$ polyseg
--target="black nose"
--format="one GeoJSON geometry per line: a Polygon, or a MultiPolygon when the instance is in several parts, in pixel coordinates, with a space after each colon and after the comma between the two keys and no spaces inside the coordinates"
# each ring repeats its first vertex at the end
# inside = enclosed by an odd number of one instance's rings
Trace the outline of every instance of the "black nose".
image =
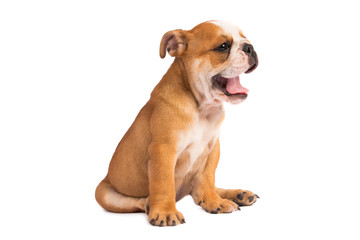
{"type": "Polygon", "coordinates": [[[255,70],[258,65],[258,59],[257,54],[254,49],[252,45],[245,42],[242,48],[243,52],[247,55],[248,55],[249,59],[249,63],[250,67],[245,73],[249,73],[255,70]]]}
{"type": "Polygon", "coordinates": [[[242,50],[246,53],[246,54],[251,55],[254,53],[254,49],[252,45],[247,43],[244,43],[242,50]]]}

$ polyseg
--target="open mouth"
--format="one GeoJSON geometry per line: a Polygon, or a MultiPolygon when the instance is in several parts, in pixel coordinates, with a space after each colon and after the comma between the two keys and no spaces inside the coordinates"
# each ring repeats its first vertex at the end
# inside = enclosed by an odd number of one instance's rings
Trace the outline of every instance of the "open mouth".
{"type": "Polygon", "coordinates": [[[238,76],[230,78],[221,77],[219,73],[218,75],[216,75],[212,78],[213,86],[221,91],[226,95],[229,96],[233,96],[246,97],[248,93],[249,90],[243,87],[240,83],[240,77],[238,76]]]}

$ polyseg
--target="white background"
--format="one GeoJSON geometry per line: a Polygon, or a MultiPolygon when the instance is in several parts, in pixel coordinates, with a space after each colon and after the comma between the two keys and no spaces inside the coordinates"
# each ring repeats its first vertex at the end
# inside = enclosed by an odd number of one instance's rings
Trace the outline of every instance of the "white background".
{"type": "Polygon", "coordinates": [[[356,1],[242,1],[100,1],[13,1],[0,2],[0,172],[1,196],[0,201],[1,239],[122,239],[126,238],[175,239],[213,237],[239,239],[359,239],[360,194],[359,190],[360,130],[359,17],[356,1]],[[221,134],[222,154],[216,177],[218,187],[250,189],[262,198],[253,206],[232,214],[212,215],[203,211],[188,197],[178,203],[177,207],[185,216],[187,223],[178,227],[158,228],[149,225],[145,214],[113,214],[100,209],[94,198],[94,190],[106,173],[109,162],[117,144],[149,97],[152,90],[173,60],[168,56],[163,60],[159,58],[158,50],[161,37],[167,31],[179,28],[190,29],[201,22],[212,19],[227,20],[240,26],[257,51],[261,63],[253,74],[241,76],[242,84],[250,90],[249,97],[244,103],[234,106],[226,105],[226,115],[221,134]]]}

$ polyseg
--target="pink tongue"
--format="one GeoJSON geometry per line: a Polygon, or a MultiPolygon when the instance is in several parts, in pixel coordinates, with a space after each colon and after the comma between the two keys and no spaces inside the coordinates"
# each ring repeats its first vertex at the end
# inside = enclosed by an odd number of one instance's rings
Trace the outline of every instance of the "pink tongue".
{"type": "Polygon", "coordinates": [[[231,78],[229,78],[227,82],[226,89],[230,94],[246,94],[248,93],[248,89],[244,88],[240,83],[240,79],[238,75],[237,77],[231,78]]]}

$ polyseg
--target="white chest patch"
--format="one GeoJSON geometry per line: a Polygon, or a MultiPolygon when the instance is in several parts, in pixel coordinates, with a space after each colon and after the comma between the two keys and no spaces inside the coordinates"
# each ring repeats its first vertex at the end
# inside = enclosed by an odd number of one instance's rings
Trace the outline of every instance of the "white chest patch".
{"type": "Polygon", "coordinates": [[[182,171],[186,174],[193,170],[194,167],[199,160],[208,155],[213,148],[219,136],[220,129],[219,128],[219,122],[223,116],[224,112],[222,106],[214,106],[206,110],[204,114],[201,114],[195,118],[194,123],[189,129],[180,134],[179,138],[178,155],[185,156],[186,159],[180,159],[185,162],[184,164],[180,163],[182,167],[182,171]]]}

